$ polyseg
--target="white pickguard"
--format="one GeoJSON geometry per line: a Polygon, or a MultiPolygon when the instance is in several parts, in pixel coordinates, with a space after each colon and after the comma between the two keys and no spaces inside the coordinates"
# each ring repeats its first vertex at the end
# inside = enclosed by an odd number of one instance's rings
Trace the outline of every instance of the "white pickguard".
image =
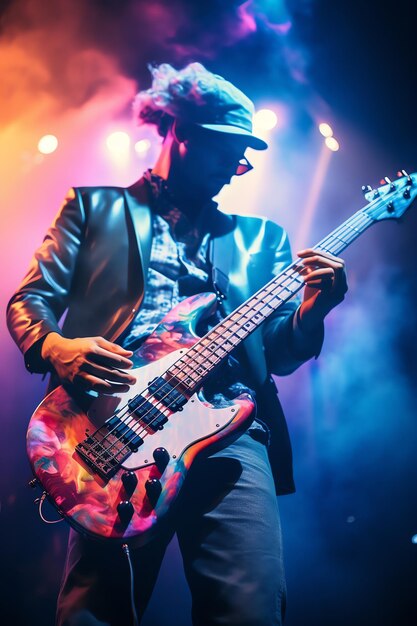
{"type": "MultiPolygon", "coordinates": [[[[231,402],[230,406],[220,408],[216,408],[200,399],[195,393],[181,410],[170,414],[168,422],[164,424],[163,429],[146,435],[143,439],[143,443],[136,453],[132,453],[123,463],[123,467],[127,469],[137,469],[154,463],[153,452],[157,447],[164,447],[168,452],[171,459],[179,458],[190,445],[223,429],[234,417],[237,409],[235,404],[231,402]]],[[[139,394],[147,395],[144,390],[149,382],[155,378],[162,375],[172,364],[185,354],[186,349],[182,349],[167,355],[161,359],[143,367],[134,369],[129,371],[137,378],[137,383],[131,387],[127,393],[110,396],[102,396],[95,401],[88,412],[89,417],[93,422],[101,424],[118,409],[126,404],[128,400],[139,394]]],[[[167,409],[166,416],[170,413],[167,409]]]]}

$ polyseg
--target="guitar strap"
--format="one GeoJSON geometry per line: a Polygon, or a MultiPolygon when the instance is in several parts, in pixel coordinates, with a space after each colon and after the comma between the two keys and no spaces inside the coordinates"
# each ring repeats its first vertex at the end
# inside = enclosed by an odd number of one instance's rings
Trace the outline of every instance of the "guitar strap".
{"type": "Polygon", "coordinates": [[[219,301],[227,299],[229,288],[229,276],[232,265],[232,260],[234,248],[227,233],[226,235],[219,237],[211,238],[209,246],[209,259],[212,269],[212,281],[216,295],[219,301]]]}

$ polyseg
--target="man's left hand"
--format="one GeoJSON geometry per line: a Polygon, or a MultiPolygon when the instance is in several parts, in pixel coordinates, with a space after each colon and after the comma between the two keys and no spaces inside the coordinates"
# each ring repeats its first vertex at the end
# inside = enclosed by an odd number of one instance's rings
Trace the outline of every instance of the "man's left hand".
{"type": "Polygon", "coordinates": [[[320,324],[328,313],[343,300],[348,288],[344,261],[340,258],[326,252],[309,248],[296,253],[302,260],[303,268],[300,272],[304,279],[306,284],[303,301],[300,307],[299,316],[302,328],[306,330],[312,330],[320,324]]]}

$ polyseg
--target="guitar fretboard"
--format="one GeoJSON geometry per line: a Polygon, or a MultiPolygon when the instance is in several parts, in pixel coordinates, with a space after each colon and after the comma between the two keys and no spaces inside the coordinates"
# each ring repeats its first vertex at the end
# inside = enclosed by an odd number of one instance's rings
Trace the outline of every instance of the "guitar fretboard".
{"type": "MultiPolygon", "coordinates": [[[[194,393],[219,364],[249,335],[255,330],[273,313],[281,306],[295,295],[305,284],[300,272],[304,267],[301,261],[295,261],[213,328],[203,337],[180,359],[166,373],[176,378],[189,393],[194,393]]],[[[364,209],[360,209],[340,226],[317,244],[314,248],[334,255],[338,255],[367,229],[374,221],[364,209]]]]}

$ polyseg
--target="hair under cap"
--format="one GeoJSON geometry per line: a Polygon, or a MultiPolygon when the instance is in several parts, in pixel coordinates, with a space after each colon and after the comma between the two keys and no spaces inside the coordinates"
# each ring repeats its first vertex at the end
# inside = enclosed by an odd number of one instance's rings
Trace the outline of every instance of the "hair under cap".
{"type": "Polygon", "coordinates": [[[254,112],[253,102],[240,90],[221,76],[211,73],[201,63],[191,63],[181,70],[177,70],[169,64],[165,63],[154,67],[149,67],[153,78],[152,85],[149,89],[139,92],[134,100],[133,109],[138,124],[155,124],[160,134],[165,135],[174,118],[183,122],[195,124],[213,131],[231,134],[246,138],[249,146],[259,150],[267,148],[266,142],[252,133],[252,120],[254,112]]]}

